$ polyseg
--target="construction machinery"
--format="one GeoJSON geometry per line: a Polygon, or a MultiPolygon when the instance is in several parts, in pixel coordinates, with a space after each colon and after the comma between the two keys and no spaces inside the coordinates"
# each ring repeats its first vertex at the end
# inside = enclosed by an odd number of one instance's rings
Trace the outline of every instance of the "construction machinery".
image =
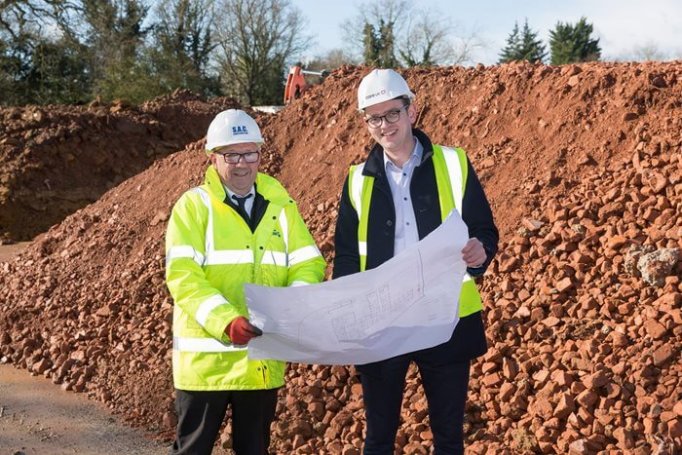
{"type": "Polygon", "coordinates": [[[299,65],[291,66],[287,79],[284,94],[284,104],[288,104],[292,100],[298,98],[312,85],[306,80],[306,76],[316,76],[322,79],[326,77],[329,73],[327,70],[317,71],[311,71],[302,69],[299,65]]]}

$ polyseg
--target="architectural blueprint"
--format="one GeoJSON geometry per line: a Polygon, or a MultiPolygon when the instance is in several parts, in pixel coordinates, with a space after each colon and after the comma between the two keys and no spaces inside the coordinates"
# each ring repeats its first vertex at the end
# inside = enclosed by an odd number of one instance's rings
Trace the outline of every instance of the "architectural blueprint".
{"type": "Polygon", "coordinates": [[[248,348],[249,357],[255,359],[273,358],[295,362],[322,364],[361,364],[373,362],[443,343],[449,339],[458,320],[458,298],[466,270],[461,251],[468,239],[467,227],[454,211],[441,226],[421,241],[377,268],[320,284],[300,287],[274,288],[247,284],[245,288],[251,322],[263,330],[264,335],[250,341],[248,348]]]}

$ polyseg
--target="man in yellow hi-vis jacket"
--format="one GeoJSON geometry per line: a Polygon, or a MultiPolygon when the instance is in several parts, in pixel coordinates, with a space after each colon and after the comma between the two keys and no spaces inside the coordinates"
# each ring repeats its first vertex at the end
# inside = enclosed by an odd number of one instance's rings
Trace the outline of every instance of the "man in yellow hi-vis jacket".
{"type": "Polygon", "coordinates": [[[358,87],[358,106],[375,144],[365,162],[351,168],[341,196],[335,238],[334,278],[375,268],[428,235],[455,209],[467,225],[470,237],[461,253],[468,270],[459,296],[452,296],[453,310],[458,299],[460,319],[449,341],[434,347],[376,362],[357,366],[361,378],[367,425],[364,455],[392,455],[399,421],[406,374],[411,361],[417,365],[428,402],[435,455],[459,455],[464,453],[462,431],[471,360],[485,353],[487,348],[481,313],[483,306],[473,277],[483,274],[497,250],[498,234],[487,198],[472,166],[463,150],[434,144],[424,132],[413,127],[417,119],[417,110],[413,101],[414,95],[403,78],[394,70],[378,69],[365,76],[358,87]]]}
{"type": "Polygon", "coordinates": [[[243,287],[246,282],[272,286],[295,286],[321,282],[326,265],[294,202],[278,180],[258,172],[262,139],[259,127],[249,115],[238,109],[219,113],[208,128],[206,148],[211,164],[206,171],[204,184],[183,194],[173,208],[166,235],[166,282],[175,304],[173,319],[173,373],[178,419],[177,434],[172,454],[210,454],[228,406],[231,405],[233,448],[237,455],[267,455],[270,439],[270,426],[275,414],[278,388],[284,385],[285,362],[275,360],[257,361],[248,359],[246,344],[262,332],[249,322],[243,287]]]}

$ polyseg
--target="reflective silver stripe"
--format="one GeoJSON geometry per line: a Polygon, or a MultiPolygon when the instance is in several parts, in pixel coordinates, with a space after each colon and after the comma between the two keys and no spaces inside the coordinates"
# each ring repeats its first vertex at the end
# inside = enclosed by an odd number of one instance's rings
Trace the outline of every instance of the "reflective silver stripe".
{"type": "Polygon", "coordinates": [[[222,295],[218,294],[205,300],[200,304],[195,317],[198,323],[203,327],[205,327],[206,321],[211,311],[212,311],[217,307],[228,303],[226,299],[222,295]]]}
{"type": "Polygon", "coordinates": [[[261,264],[266,265],[274,265],[283,267],[287,267],[287,257],[286,253],[269,250],[264,252],[261,262],[261,264]]]}
{"type": "Polygon", "coordinates": [[[365,163],[363,163],[355,167],[350,181],[349,195],[356,211],[358,216],[358,220],[361,219],[362,203],[362,192],[364,180],[362,173],[365,163]]]}
{"type": "Polygon", "coordinates": [[[282,208],[278,221],[279,222],[282,233],[283,240],[285,245],[285,251],[288,251],[288,245],[289,241],[288,232],[289,229],[288,224],[288,220],[285,212],[286,212],[284,208],[282,208]]]}
{"type": "Polygon", "coordinates": [[[367,242],[364,242],[360,241],[359,243],[358,241],[359,251],[359,255],[364,256],[362,255],[366,256],[367,254],[367,242]]]}
{"type": "Polygon", "coordinates": [[[170,248],[166,255],[166,264],[167,266],[171,260],[182,258],[189,258],[193,260],[201,266],[203,265],[205,258],[203,254],[202,254],[192,247],[187,245],[181,245],[179,246],[174,246],[170,248]]]}
{"type": "Polygon", "coordinates": [[[249,249],[243,250],[227,250],[207,251],[205,265],[250,264],[254,264],[254,256],[253,251],[249,249]]]}
{"type": "Polygon", "coordinates": [[[467,273],[466,272],[463,278],[463,282],[470,281],[474,279],[467,273]]]}
{"type": "Polygon", "coordinates": [[[443,154],[445,161],[452,189],[453,199],[457,210],[461,213],[462,208],[463,192],[462,171],[458,152],[452,148],[442,147],[443,154]]]}
{"type": "Polygon", "coordinates": [[[243,351],[247,350],[247,346],[238,346],[230,344],[225,344],[213,338],[195,338],[173,337],[173,350],[181,352],[220,352],[243,351]]]}
{"type": "Polygon", "coordinates": [[[291,287],[297,287],[310,285],[311,284],[303,281],[297,280],[298,281],[293,281],[290,286],[291,287]]]}
{"type": "Polygon", "coordinates": [[[321,255],[317,247],[312,245],[304,247],[295,250],[289,254],[289,267],[317,257],[320,257],[321,255]]]}

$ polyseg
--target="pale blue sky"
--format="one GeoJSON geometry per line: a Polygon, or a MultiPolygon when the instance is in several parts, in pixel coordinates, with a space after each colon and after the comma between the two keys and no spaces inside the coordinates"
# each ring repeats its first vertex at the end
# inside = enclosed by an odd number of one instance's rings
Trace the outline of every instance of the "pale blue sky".
{"type": "MultiPolygon", "coordinates": [[[[412,3],[419,9],[436,9],[451,19],[454,35],[466,36],[473,32],[486,43],[486,47],[475,51],[473,61],[491,65],[497,61],[499,52],[517,20],[521,27],[526,17],[530,26],[548,47],[549,32],[558,21],[576,23],[583,15],[594,26],[595,36],[600,38],[603,59],[611,60],[631,57],[638,46],[655,45],[665,59],[682,58],[682,0],[525,0],[509,1],[477,0],[416,0],[412,3]]],[[[343,35],[340,25],[344,20],[356,18],[359,5],[366,2],[358,0],[292,0],[294,5],[301,9],[308,22],[307,32],[314,37],[316,44],[305,57],[321,55],[334,48],[344,48],[343,35]]]]}

